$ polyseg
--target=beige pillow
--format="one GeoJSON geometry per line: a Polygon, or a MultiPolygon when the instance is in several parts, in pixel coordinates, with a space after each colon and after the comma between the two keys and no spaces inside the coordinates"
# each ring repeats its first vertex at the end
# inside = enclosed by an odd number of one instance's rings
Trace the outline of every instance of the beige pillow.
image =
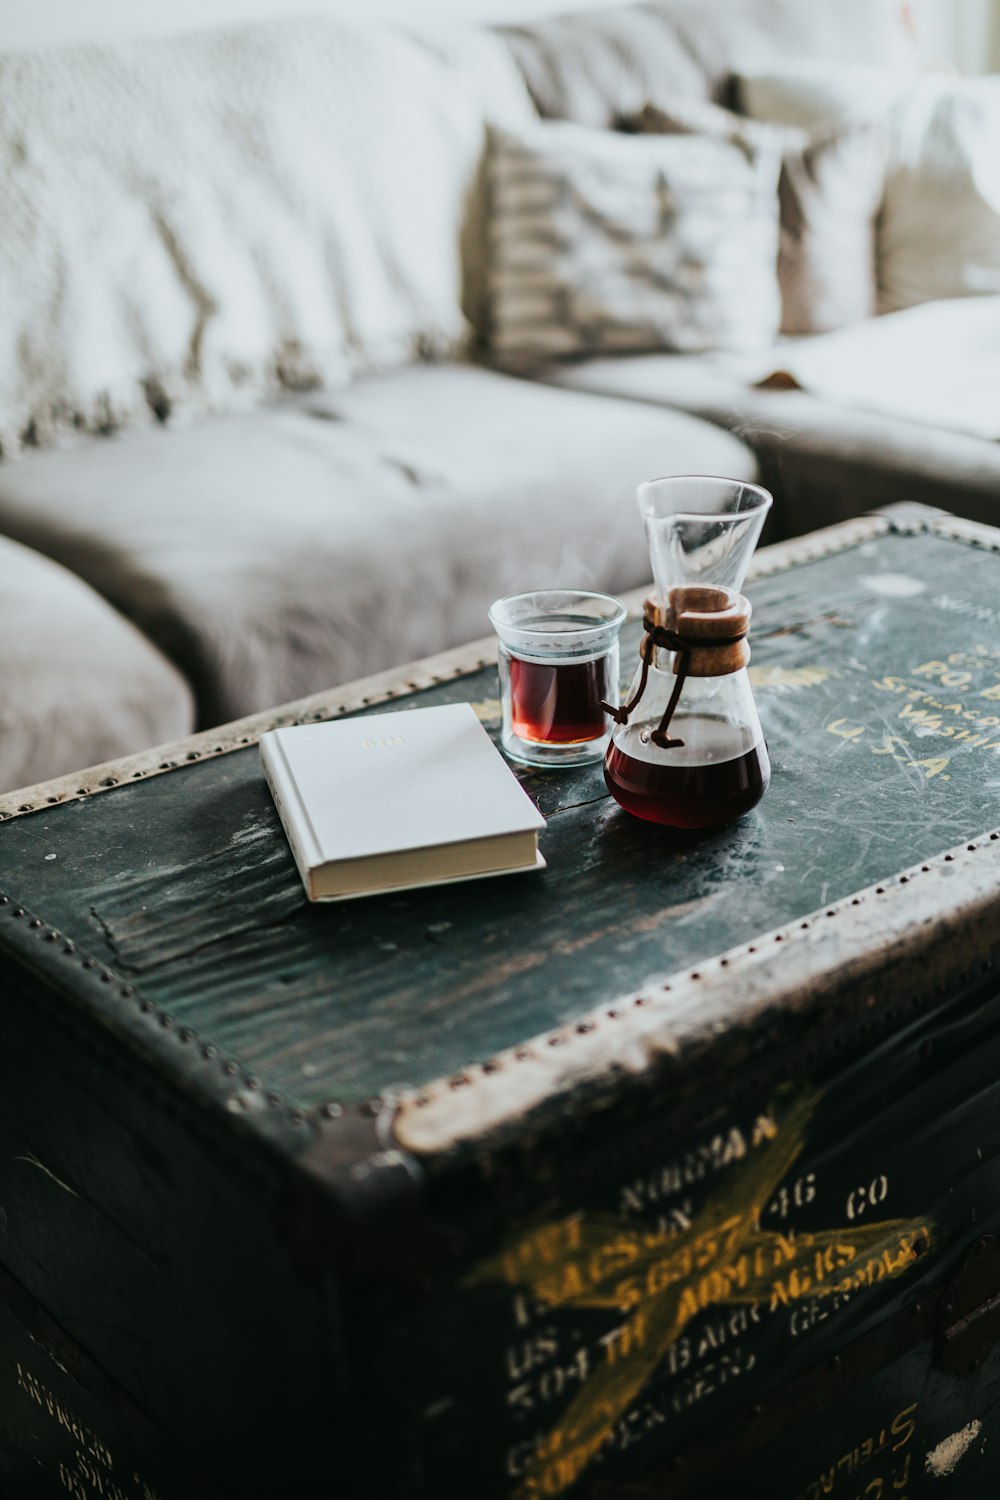
{"type": "Polygon", "coordinates": [[[888,137],[888,165],[878,244],[879,311],[892,311],[938,299],[1000,292],[1000,77],[963,78],[941,73],[910,77],[886,70],[812,65],[740,78],[741,105],[756,117],[800,123],[879,119],[888,137]]]}
{"type": "Polygon", "coordinates": [[[849,120],[884,118],[899,94],[918,76],[909,70],[888,68],[862,63],[847,64],[816,60],[797,60],[788,66],[759,69],[744,67],[735,77],[735,99],[741,112],[757,121],[795,127],[809,131],[822,127],[831,127],[849,120]]]}
{"type": "Polygon", "coordinates": [[[637,136],[567,123],[536,122],[519,130],[493,130],[490,149],[492,346],[497,359],[522,364],[561,356],[660,349],[695,351],[711,349],[750,350],[770,344],[777,330],[780,309],[776,274],[778,153],[770,143],[758,149],[710,138],[637,136]]]}
{"type": "Polygon", "coordinates": [[[870,317],[876,310],[876,222],[885,186],[887,139],[877,122],[861,120],[828,130],[811,139],[803,129],[770,125],[742,117],[707,101],[681,102],[667,111],[649,105],[635,120],[622,125],[646,133],[707,135],[759,149],[768,139],[776,142],[783,156],[779,182],[780,234],[778,273],[782,303],[781,331],[786,334],[811,334],[829,331],[870,317]]]}

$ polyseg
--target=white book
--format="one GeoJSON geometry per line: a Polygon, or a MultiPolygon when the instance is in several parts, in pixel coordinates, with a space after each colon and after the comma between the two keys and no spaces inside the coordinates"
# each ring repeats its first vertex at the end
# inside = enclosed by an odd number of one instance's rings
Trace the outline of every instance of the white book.
{"type": "Polygon", "coordinates": [[[538,833],[546,824],[467,703],[277,729],[260,736],[261,764],[310,900],[325,901],[538,868],[546,865],[537,847],[538,833]]]}

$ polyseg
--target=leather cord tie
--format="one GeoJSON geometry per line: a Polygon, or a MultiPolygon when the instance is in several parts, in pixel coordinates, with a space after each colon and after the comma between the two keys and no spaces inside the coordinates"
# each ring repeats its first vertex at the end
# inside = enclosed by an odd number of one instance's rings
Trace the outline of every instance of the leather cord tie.
{"type": "Polygon", "coordinates": [[[720,589],[683,586],[671,591],[669,604],[665,608],[648,599],[644,603],[643,625],[645,632],[640,648],[641,671],[637,689],[628,703],[618,708],[602,701],[602,708],[620,725],[625,725],[646,691],[650,667],[657,647],[675,653],[674,670],[677,678],[664,713],[650,738],[660,749],[681,748],[685,741],[670,737],[668,731],[687,677],[727,675],[746,666],[749,660],[749,647],[744,643],[749,630],[751,607],[745,598],[720,589]]]}

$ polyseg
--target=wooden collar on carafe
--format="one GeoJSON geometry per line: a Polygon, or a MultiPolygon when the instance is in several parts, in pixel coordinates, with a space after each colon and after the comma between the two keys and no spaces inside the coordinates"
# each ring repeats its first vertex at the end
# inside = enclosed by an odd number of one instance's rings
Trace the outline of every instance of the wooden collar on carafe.
{"type": "Polygon", "coordinates": [[[624,725],[644,694],[654,651],[657,647],[675,652],[673,667],[677,680],[659,725],[649,738],[661,748],[682,747],[683,741],[669,737],[668,730],[686,678],[729,675],[748,666],[751,651],[746,640],[751,618],[751,605],[743,595],[715,587],[686,585],[671,589],[666,605],[651,597],[644,601],[643,624],[646,632],[640,645],[641,673],[637,690],[630,702],[620,708],[602,705],[617,723],[624,725]]]}

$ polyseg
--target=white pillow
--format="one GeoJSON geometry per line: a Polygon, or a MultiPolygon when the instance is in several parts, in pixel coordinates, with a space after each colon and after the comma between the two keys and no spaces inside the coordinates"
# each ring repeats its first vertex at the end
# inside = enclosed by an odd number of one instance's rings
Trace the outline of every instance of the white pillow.
{"type": "Polygon", "coordinates": [[[963,78],[932,73],[908,79],[875,69],[823,69],[817,66],[740,79],[740,97],[744,108],[756,118],[782,123],[814,125],[882,115],[889,136],[889,157],[878,244],[879,312],[896,310],[939,299],[1000,292],[1000,77],[963,78]]]}
{"type": "Polygon", "coordinates": [[[649,104],[639,115],[621,123],[641,133],[705,135],[743,145],[752,150],[770,142],[782,155],[779,189],[780,240],[778,274],[782,300],[782,332],[789,335],[820,333],[871,317],[876,304],[875,223],[884,191],[886,147],[884,133],[875,122],[863,121],[825,129],[814,136],[805,130],[747,119],[706,100],[679,101],[667,111],[649,104]]]}
{"type": "Polygon", "coordinates": [[[650,350],[754,349],[771,343],[779,325],[780,303],[776,272],[778,237],[777,182],[781,156],[777,146],[751,147],[708,138],[625,134],[568,123],[539,122],[517,131],[496,130],[491,133],[490,179],[492,220],[490,281],[493,349],[500,361],[521,362],[588,353],[650,350]]]}

